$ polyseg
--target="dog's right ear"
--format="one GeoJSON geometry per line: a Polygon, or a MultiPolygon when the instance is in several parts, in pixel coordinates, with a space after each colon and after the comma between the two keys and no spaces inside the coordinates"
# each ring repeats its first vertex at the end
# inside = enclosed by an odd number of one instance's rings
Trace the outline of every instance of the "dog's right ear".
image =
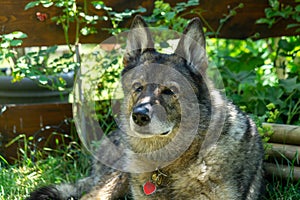
{"type": "Polygon", "coordinates": [[[184,58],[188,63],[191,67],[191,69],[199,72],[203,74],[205,74],[208,65],[207,56],[206,58],[205,36],[203,32],[202,24],[200,19],[198,18],[193,18],[187,26],[184,31],[183,34],[180,39],[176,50],[175,51],[176,54],[184,58]]]}
{"type": "Polygon", "coordinates": [[[142,53],[147,49],[153,49],[154,47],[154,43],[150,32],[148,27],[146,23],[140,15],[137,15],[134,19],[132,23],[131,28],[127,36],[126,49],[126,51],[123,60],[124,66],[126,67],[128,63],[135,63],[139,58],[142,53]]]}

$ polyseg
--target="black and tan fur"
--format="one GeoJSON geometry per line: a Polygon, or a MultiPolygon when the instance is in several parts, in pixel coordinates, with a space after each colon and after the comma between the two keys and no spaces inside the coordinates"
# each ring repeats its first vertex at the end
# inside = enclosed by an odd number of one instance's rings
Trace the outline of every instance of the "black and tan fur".
{"type": "MultiPolygon", "coordinates": [[[[117,177],[121,180],[125,177],[129,180],[129,196],[137,200],[151,199],[162,200],[170,199],[203,200],[209,199],[214,200],[253,200],[260,199],[263,183],[262,177],[263,171],[262,167],[264,154],[261,139],[252,120],[229,101],[214,88],[206,76],[207,60],[205,50],[205,40],[200,19],[192,19],[185,30],[174,53],[170,54],[160,54],[155,49],[150,32],[142,18],[138,15],[134,20],[132,27],[133,32],[129,33],[127,43],[126,53],[124,57],[124,68],[122,78],[124,93],[128,95],[128,99],[123,107],[122,118],[125,122],[124,129],[126,133],[125,139],[134,153],[150,153],[165,147],[174,138],[177,133],[182,134],[181,144],[188,142],[184,136],[185,132],[179,129],[183,114],[181,112],[184,107],[183,103],[189,103],[190,97],[185,95],[191,92],[196,96],[200,117],[197,125],[197,132],[188,148],[175,160],[162,167],[158,166],[150,172],[130,173],[128,177],[126,172],[117,172],[96,162],[91,176],[79,181],[73,185],[68,184],[45,187],[33,192],[29,200],[38,199],[79,199],[83,193],[89,192],[94,185],[100,184],[105,189],[105,182],[113,173],[119,173],[117,177]],[[165,77],[163,66],[168,66],[180,73],[184,79],[188,80],[192,90],[187,91],[173,79],[165,77]],[[157,186],[157,191],[150,195],[145,195],[142,188],[145,183],[154,176],[161,176],[160,182],[153,181],[157,186]],[[156,113],[155,106],[163,107],[165,112],[161,116],[156,113]],[[144,66],[154,70],[145,71],[144,66]],[[149,83],[148,79],[158,80],[149,83]],[[160,80],[164,84],[157,84],[160,80]],[[164,80],[172,79],[170,82],[164,80]]],[[[148,160],[144,162],[127,156],[124,160],[128,168],[135,168],[140,172],[145,166],[151,166],[148,160]]],[[[117,199],[120,193],[106,196],[102,195],[101,199],[117,199]]],[[[166,161],[172,150],[167,148],[161,159],[166,161]]],[[[193,119],[188,119],[185,114],[186,130],[192,125],[193,119]]],[[[116,131],[113,137],[118,141],[118,134],[124,133],[116,131]]],[[[123,192],[128,188],[128,183],[124,182],[123,192]]],[[[116,191],[105,191],[112,194],[116,191]]]]}

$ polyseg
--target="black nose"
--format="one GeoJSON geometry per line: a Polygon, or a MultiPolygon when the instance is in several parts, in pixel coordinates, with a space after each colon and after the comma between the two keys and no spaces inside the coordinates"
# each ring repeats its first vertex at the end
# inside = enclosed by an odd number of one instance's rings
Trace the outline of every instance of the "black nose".
{"type": "Polygon", "coordinates": [[[150,123],[151,119],[149,115],[149,111],[146,107],[142,106],[138,106],[133,109],[132,118],[134,122],[135,123],[140,126],[145,126],[150,123]]]}

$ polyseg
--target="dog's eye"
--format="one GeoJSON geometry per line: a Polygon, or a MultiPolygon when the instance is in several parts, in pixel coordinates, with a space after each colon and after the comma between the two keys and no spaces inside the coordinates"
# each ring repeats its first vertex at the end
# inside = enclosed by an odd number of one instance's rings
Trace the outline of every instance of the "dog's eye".
{"type": "Polygon", "coordinates": [[[178,93],[178,89],[174,86],[171,86],[171,87],[166,88],[162,90],[162,94],[169,95],[175,95],[178,93]]]}
{"type": "Polygon", "coordinates": [[[141,92],[143,89],[144,87],[140,84],[142,83],[134,83],[132,87],[135,92],[141,92]]]}
{"type": "Polygon", "coordinates": [[[135,92],[141,92],[143,90],[143,86],[141,86],[137,88],[136,87],[135,92]]]}
{"type": "Polygon", "coordinates": [[[174,95],[174,93],[171,89],[167,88],[163,90],[162,93],[162,94],[169,95],[174,95]]]}

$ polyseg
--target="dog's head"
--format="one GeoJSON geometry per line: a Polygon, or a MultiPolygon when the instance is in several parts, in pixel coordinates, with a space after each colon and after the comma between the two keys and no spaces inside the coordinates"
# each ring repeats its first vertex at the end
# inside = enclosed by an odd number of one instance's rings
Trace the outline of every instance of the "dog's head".
{"type": "Polygon", "coordinates": [[[207,67],[207,61],[205,49],[205,38],[202,29],[201,21],[198,18],[192,19],[179,40],[178,45],[174,53],[170,54],[163,54],[156,51],[154,47],[154,43],[149,29],[143,19],[138,15],[134,20],[130,31],[128,35],[126,51],[124,58],[124,69],[122,75],[122,81],[124,93],[126,97],[125,113],[129,130],[125,131],[130,135],[139,138],[159,138],[169,137],[178,129],[183,120],[187,120],[188,116],[192,117],[191,112],[195,112],[193,105],[198,107],[208,99],[204,96],[208,91],[204,78],[205,71],[207,67]]]}

